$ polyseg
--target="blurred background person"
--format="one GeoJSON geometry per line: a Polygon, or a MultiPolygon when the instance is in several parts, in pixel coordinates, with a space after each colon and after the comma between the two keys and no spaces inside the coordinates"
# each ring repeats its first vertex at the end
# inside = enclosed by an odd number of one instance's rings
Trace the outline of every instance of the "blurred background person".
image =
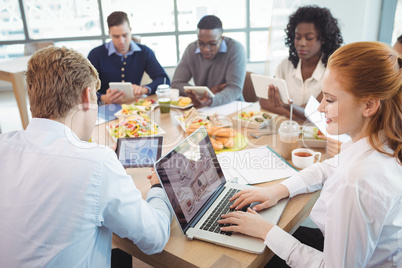
{"type": "Polygon", "coordinates": [[[172,81],[172,87],[180,90],[181,95],[188,95],[192,100],[195,107],[212,106],[217,106],[237,100],[244,100],[242,92],[246,73],[246,57],[244,48],[239,42],[231,38],[223,36],[222,22],[219,18],[213,15],[207,15],[200,20],[197,26],[197,34],[198,40],[189,44],[176,68],[172,81]],[[193,78],[195,86],[207,86],[215,95],[214,99],[207,95],[199,99],[194,92],[185,93],[183,86],[190,86],[189,81],[193,78]]]}
{"type": "Polygon", "coordinates": [[[112,103],[121,104],[125,97],[123,92],[109,88],[109,82],[131,82],[134,96],[139,96],[145,94],[154,94],[158,86],[165,83],[170,85],[170,81],[165,71],[158,61],[153,51],[146,46],[133,41],[131,35],[131,28],[126,12],[117,11],[110,14],[107,19],[109,34],[112,41],[92,49],[87,57],[97,70],[101,81],[101,87],[97,93],[99,101],[107,104],[112,103]],[[153,81],[145,86],[140,85],[144,72],[146,72],[153,81]]]}

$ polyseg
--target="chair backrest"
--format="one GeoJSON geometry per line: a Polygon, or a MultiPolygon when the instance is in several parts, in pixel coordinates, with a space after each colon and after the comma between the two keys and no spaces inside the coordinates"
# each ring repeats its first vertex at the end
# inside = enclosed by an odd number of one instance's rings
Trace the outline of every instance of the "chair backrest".
{"type": "Polygon", "coordinates": [[[252,81],[250,76],[252,72],[246,72],[246,75],[243,88],[243,96],[246,102],[255,102],[259,100],[259,99],[256,95],[252,81]]]}
{"type": "Polygon", "coordinates": [[[54,45],[54,42],[50,42],[50,41],[48,42],[37,42],[29,43],[25,44],[24,49],[24,55],[27,56],[31,55],[36,51],[40,49],[45,48],[51,45],[54,45]]]}

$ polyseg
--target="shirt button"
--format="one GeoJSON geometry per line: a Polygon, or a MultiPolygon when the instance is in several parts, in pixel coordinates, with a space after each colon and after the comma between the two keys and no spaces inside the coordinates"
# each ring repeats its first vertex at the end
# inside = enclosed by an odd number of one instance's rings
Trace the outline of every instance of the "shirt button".
{"type": "Polygon", "coordinates": [[[126,76],[123,74],[120,76],[123,78],[126,76]]]}
{"type": "Polygon", "coordinates": [[[126,62],[123,62],[123,65],[126,65],[126,62]]]}
{"type": "Polygon", "coordinates": [[[125,60],[127,57],[128,56],[124,56],[125,60]]]}
{"type": "Polygon", "coordinates": [[[123,82],[125,82],[125,80],[120,81],[123,82]]]}
{"type": "Polygon", "coordinates": [[[124,71],[125,70],[124,66],[122,69],[121,67],[121,71],[124,71]]]}

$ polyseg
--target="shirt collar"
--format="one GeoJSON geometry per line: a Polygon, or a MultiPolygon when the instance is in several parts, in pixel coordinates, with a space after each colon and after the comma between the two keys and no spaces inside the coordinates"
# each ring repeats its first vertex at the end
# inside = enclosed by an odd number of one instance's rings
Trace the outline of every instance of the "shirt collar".
{"type": "MultiPolygon", "coordinates": [[[[105,43],[105,46],[108,51],[108,56],[109,56],[115,53],[116,54],[120,56],[124,56],[122,54],[118,53],[112,41],[105,43]]],[[[130,48],[128,52],[125,56],[127,56],[133,54],[134,52],[141,51],[141,49],[132,39],[130,43],[130,48]]]]}
{"type": "Polygon", "coordinates": [[[359,152],[363,153],[371,149],[373,149],[373,147],[369,144],[368,139],[367,137],[366,137],[354,142],[351,140],[350,140],[346,142],[341,145],[341,151],[352,149],[355,152],[359,152]]]}
{"type": "MultiPolygon", "coordinates": [[[[222,40],[221,46],[220,47],[218,53],[226,53],[227,51],[227,45],[225,41],[226,40],[222,40]]],[[[195,54],[197,54],[201,53],[201,51],[197,45],[197,50],[196,48],[195,54]]]]}
{"type": "Polygon", "coordinates": [[[43,118],[32,118],[32,119],[29,123],[26,129],[26,131],[31,132],[40,132],[53,133],[59,136],[63,136],[69,141],[73,144],[79,147],[84,147],[82,146],[88,147],[89,142],[85,142],[79,139],[79,138],[69,127],[64,124],[54,120],[43,118]]]}
{"type": "MultiPolygon", "coordinates": [[[[322,78],[326,69],[326,68],[323,63],[322,60],[323,55],[322,54],[311,77],[313,79],[314,79],[318,81],[322,80],[322,78]]],[[[302,80],[301,63],[301,59],[300,58],[298,64],[292,75],[299,79],[302,80]]]]}

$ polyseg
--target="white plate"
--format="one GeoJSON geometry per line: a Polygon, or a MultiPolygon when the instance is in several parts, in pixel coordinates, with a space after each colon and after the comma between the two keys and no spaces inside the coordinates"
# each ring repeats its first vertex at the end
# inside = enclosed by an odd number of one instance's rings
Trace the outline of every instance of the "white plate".
{"type": "MultiPolygon", "coordinates": [[[[158,133],[157,133],[150,135],[142,135],[145,136],[159,136],[166,133],[158,124],[158,133]]],[[[106,126],[106,130],[107,130],[109,134],[115,142],[117,142],[117,138],[116,138],[113,136],[111,134],[109,130],[109,126],[106,126]]],[[[151,123],[153,123],[152,120],[151,123]]],[[[157,125],[156,122],[155,124],[157,125]]]]}
{"type": "MultiPolygon", "coordinates": [[[[138,107],[138,111],[145,112],[143,113],[148,114],[152,112],[155,108],[159,106],[159,103],[153,103],[155,104],[151,104],[151,109],[148,111],[147,111],[144,109],[148,106],[142,106],[134,105],[137,109],[138,107]]],[[[123,117],[134,116],[137,114],[123,115],[122,112],[123,109],[121,109],[115,113],[114,116],[117,117],[123,117]]]]}
{"type": "Polygon", "coordinates": [[[171,106],[170,104],[171,108],[183,109],[186,109],[191,107],[194,105],[191,103],[186,106],[182,106],[174,105],[171,104],[171,106]]]}
{"type": "Polygon", "coordinates": [[[326,140],[307,139],[298,139],[298,145],[299,147],[310,148],[326,148],[327,142],[326,140]]]}
{"type": "MultiPolygon", "coordinates": [[[[177,115],[173,117],[175,118],[175,119],[179,124],[183,130],[184,131],[186,131],[186,124],[182,114],[181,116],[177,115]]],[[[216,127],[230,127],[232,124],[228,121],[225,122],[222,120],[219,121],[223,124],[219,126],[216,127]]]]}
{"type": "MultiPolygon", "coordinates": [[[[259,123],[259,122],[250,121],[246,120],[242,120],[238,118],[238,114],[231,119],[235,122],[246,128],[257,129],[265,128],[271,124],[277,115],[276,114],[268,113],[271,117],[270,119],[264,121],[259,123]]],[[[240,110],[239,115],[241,112],[240,110]]]]}

